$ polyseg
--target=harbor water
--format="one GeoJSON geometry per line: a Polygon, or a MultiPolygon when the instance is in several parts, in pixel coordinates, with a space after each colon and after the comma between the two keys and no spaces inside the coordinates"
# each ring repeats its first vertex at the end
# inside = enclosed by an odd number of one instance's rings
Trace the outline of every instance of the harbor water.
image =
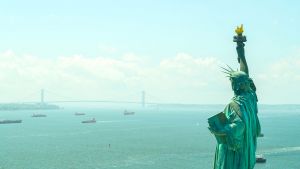
{"type": "MultiPolygon", "coordinates": [[[[48,110],[37,112],[48,115],[43,118],[32,118],[33,111],[0,111],[0,119],[23,119],[22,123],[16,124],[0,124],[0,169],[208,169],[212,169],[216,141],[207,128],[207,118],[221,111],[225,105],[207,105],[190,107],[173,106],[138,108],[119,107],[111,108],[105,107],[83,108],[67,108],[56,110],[48,110]],[[97,123],[84,124],[80,121],[92,119],[96,119],[97,123]],[[136,113],[133,115],[123,115],[125,108],[136,113]],[[85,112],[84,116],[75,116],[74,112],[85,112]]],[[[259,116],[264,137],[258,139],[258,154],[263,154],[267,161],[263,164],[256,164],[255,169],[300,169],[300,106],[294,105],[271,106],[263,105],[260,109],[259,116]]]]}

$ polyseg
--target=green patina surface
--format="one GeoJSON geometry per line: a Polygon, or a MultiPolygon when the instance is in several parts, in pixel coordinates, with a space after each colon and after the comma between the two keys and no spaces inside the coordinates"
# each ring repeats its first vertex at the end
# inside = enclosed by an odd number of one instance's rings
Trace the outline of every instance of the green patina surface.
{"type": "Polygon", "coordinates": [[[234,96],[229,104],[225,108],[223,112],[227,119],[227,124],[217,131],[211,131],[215,134],[222,134],[225,136],[226,142],[222,143],[218,142],[216,148],[214,164],[214,169],[253,169],[255,165],[256,159],[255,155],[257,144],[257,137],[260,133],[261,128],[257,114],[258,113],[257,104],[256,88],[251,78],[249,78],[247,65],[244,52],[244,42],[246,41],[246,37],[242,36],[242,32],[233,38],[237,45],[238,61],[240,64],[240,71],[235,71],[229,67],[229,69],[225,69],[226,73],[231,80],[232,88],[234,92],[234,96]]]}

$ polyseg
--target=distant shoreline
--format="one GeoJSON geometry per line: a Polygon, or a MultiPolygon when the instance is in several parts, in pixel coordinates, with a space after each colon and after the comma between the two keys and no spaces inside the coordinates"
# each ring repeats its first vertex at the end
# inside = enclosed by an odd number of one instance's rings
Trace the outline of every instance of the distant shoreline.
{"type": "Polygon", "coordinates": [[[51,104],[33,103],[1,103],[0,106],[0,111],[9,111],[26,110],[53,110],[60,109],[60,107],[56,105],[51,104]]]}
{"type": "MultiPolygon", "coordinates": [[[[165,108],[203,108],[220,107],[218,108],[222,109],[228,104],[157,104],[155,105],[148,105],[148,107],[165,108]]],[[[271,107],[274,108],[274,107],[280,109],[290,108],[293,107],[298,109],[299,108],[300,110],[300,104],[258,104],[258,109],[263,108],[263,109],[271,107]]]]}

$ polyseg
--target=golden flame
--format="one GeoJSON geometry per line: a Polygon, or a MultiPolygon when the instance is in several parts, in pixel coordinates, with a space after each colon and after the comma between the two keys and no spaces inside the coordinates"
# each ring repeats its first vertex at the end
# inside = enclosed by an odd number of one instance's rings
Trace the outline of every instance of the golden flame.
{"type": "Polygon", "coordinates": [[[235,32],[239,35],[241,35],[242,34],[244,30],[243,29],[243,24],[241,24],[240,28],[238,25],[237,28],[236,27],[235,32]]]}

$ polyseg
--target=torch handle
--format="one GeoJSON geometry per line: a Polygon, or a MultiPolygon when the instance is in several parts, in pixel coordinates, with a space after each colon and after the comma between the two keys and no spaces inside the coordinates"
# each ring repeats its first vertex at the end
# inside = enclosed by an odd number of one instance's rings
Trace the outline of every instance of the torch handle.
{"type": "Polygon", "coordinates": [[[237,50],[238,57],[238,61],[240,64],[240,59],[243,58],[245,58],[245,53],[244,48],[245,44],[243,43],[247,41],[246,36],[244,36],[241,34],[238,35],[234,36],[233,41],[237,43],[236,52],[237,50]]]}

